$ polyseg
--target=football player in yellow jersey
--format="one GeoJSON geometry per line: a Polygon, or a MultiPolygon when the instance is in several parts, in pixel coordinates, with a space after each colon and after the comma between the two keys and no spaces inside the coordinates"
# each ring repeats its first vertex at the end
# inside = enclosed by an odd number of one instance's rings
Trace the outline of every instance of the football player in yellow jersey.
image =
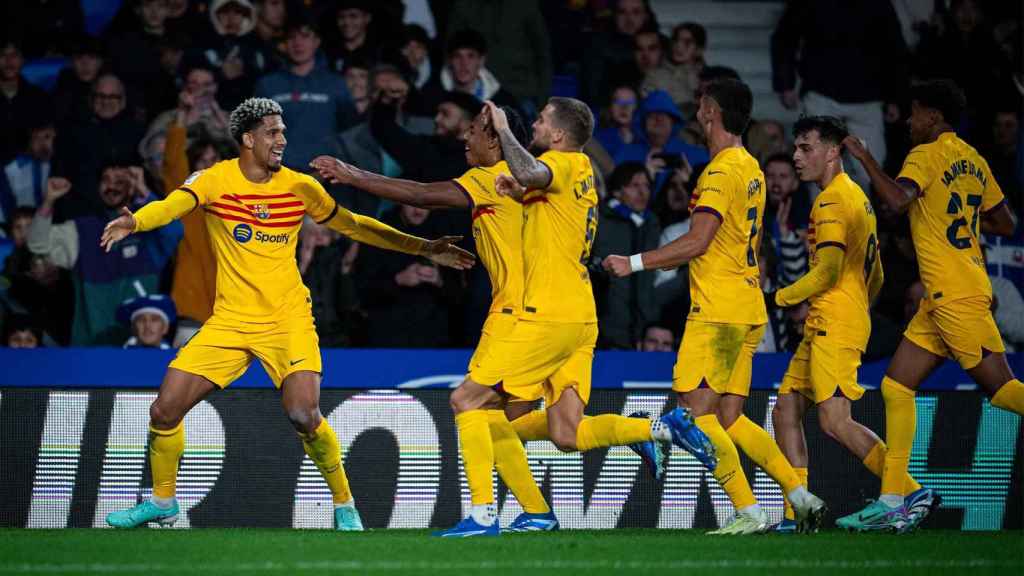
{"type": "Polygon", "coordinates": [[[311,311],[310,298],[298,272],[295,253],[299,228],[305,214],[357,241],[427,257],[440,264],[462,269],[473,265],[473,256],[451,244],[458,239],[450,237],[429,241],[405,234],[373,219],[353,214],[338,205],[315,179],[281,166],[281,157],[287,141],[280,105],[270,99],[250,98],[230,114],[230,130],[240,146],[240,158],[224,161],[189,177],[179,189],[133,213],[128,210],[107,225],[100,242],[107,250],[131,233],[155,229],[195,209],[202,209],[217,263],[217,292],[213,315],[173,359],[150,411],[149,453],[153,480],[153,497],[129,509],[112,512],[106,519],[111,526],[129,528],[152,522],[171,525],[180,513],[175,494],[177,467],[184,448],[183,418],[189,410],[212,391],[224,388],[244,373],[255,356],[281,391],[281,403],[308,454],[324,476],[335,504],[334,525],[339,530],[362,530],[362,525],[345,477],[338,438],[319,410],[321,359],[311,311]]]}
{"type": "Polygon", "coordinates": [[[737,512],[733,520],[713,534],[746,534],[762,532],[768,529],[768,516],[758,505],[740,464],[737,445],[783,487],[783,492],[793,504],[799,531],[815,531],[825,511],[824,503],[808,491],[771,436],[741,412],[749,392],[753,355],[763,336],[767,319],[763,295],[759,286],[758,250],[765,199],[764,177],[757,161],[743,148],[741,136],[749,123],[753,97],[748,86],[735,79],[712,81],[701,98],[697,115],[708,143],[712,160],[698,181],[691,200],[691,227],[687,234],[658,249],[630,256],[608,256],[602,265],[620,278],[647,269],[674,268],[688,261],[692,303],[673,376],[673,386],[680,406],[688,407],[695,416],[697,425],[711,438],[719,460],[713,474],[729,496],[737,512]]]}
{"type": "MultiPolygon", "coordinates": [[[[323,176],[333,182],[350,185],[394,202],[423,207],[467,208],[472,210],[472,227],[477,250],[492,283],[492,304],[469,370],[490,353],[495,341],[509,332],[520,315],[523,297],[523,254],[522,245],[523,205],[514,199],[496,194],[495,183],[497,176],[508,171],[497,134],[491,124],[489,111],[483,110],[474,119],[465,135],[467,162],[472,168],[456,180],[422,183],[376,175],[323,155],[311,163],[323,176]]],[[[558,522],[533,479],[524,448],[502,409],[508,395],[475,393],[480,385],[467,378],[450,397],[459,431],[465,469],[477,518],[473,521],[484,528],[458,528],[439,533],[443,536],[469,536],[498,534],[499,526],[489,518],[495,511],[492,471],[494,467],[525,510],[505,531],[541,531],[558,529],[558,522]]],[[[526,128],[515,110],[504,108],[512,130],[520,142],[526,141],[526,128]]]]}
{"type": "Polygon", "coordinates": [[[858,139],[849,136],[843,144],[866,168],[877,196],[896,212],[907,212],[925,294],[917,313],[911,321],[883,379],[882,392],[885,403],[887,450],[882,478],[881,497],[866,508],[837,522],[842,527],[855,530],[886,530],[905,531],[916,527],[918,519],[905,508],[908,463],[916,427],[915,389],[948,357],[955,359],[990,398],[992,405],[1024,415],[1024,384],[1013,375],[1005,356],[1005,348],[990,311],[992,293],[980,246],[980,234],[1011,235],[1017,223],[985,159],[953,132],[967,103],[960,89],[949,80],[932,80],[911,88],[912,111],[908,123],[913,147],[896,179],[889,178],[858,139]]]}
{"type": "MultiPolygon", "coordinates": [[[[521,440],[549,439],[562,451],[584,451],[609,446],[651,442],[676,443],[713,468],[713,459],[707,439],[684,410],[675,410],[655,421],[612,414],[584,418],[584,408],[589,399],[593,350],[597,336],[596,310],[586,264],[596,231],[597,197],[590,160],[581,150],[593,133],[593,117],[588,107],[578,99],[551,97],[534,124],[531,148],[544,151],[537,159],[516,140],[504,111],[486,102],[510,175],[500,174],[495,181],[498,192],[521,199],[524,206],[523,246],[525,283],[521,315],[510,331],[493,340],[486,354],[476,356],[468,378],[475,385],[462,388],[453,402],[474,406],[493,395],[496,386],[519,402],[510,402],[506,409],[521,440]],[[533,410],[532,402],[544,398],[546,410],[533,410]]],[[[661,451],[653,448],[644,457],[658,467],[661,451]]]]}
{"type": "MultiPolygon", "coordinates": [[[[841,119],[829,116],[802,117],[794,126],[795,147],[794,162],[800,180],[816,183],[822,190],[812,207],[809,240],[811,247],[811,269],[795,283],[769,296],[776,305],[786,307],[809,301],[810,309],[805,323],[804,336],[783,379],[773,414],[775,438],[802,481],[807,482],[808,456],[803,427],[804,414],[811,405],[816,405],[821,428],[856,456],[874,475],[882,476],[886,446],[871,430],[851,418],[851,404],[864,394],[857,381],[857,371],[870,334],[869,305],[883,284],[883,269],[877,246],[876,218],[870,201],[861,189],[844,171],[841,157],[843,141],[849,134],[841,119]]],[[[938,500],[934,493],[908,477],[905,482],[907,508],[926,515],[938,500]]],[[[791,507],[786,503],[787,518],[775,528],[779,533],[795,530],[791,507]]]]}

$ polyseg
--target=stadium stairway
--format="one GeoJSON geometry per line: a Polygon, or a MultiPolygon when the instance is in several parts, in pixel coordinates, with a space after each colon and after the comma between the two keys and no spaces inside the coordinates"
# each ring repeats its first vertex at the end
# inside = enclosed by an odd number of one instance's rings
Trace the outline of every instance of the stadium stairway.
{"type": "Polygon", "coordinates": [[[707,64],[727,66],[737,70],[743,80],[750,85],[754,96],[754,117],[761,119],[778,119],[788,126],[797,120],[797,112],[784,109],[772,89],[770,43],[775,26],[784,9],[784,1],[720,1],[652,0],[651,4],[659,19],[663,34],[670,35],[673,27],[682,22],[691,21],[699,23],[707,29],[708,41],[705,57],[707,64]]]}

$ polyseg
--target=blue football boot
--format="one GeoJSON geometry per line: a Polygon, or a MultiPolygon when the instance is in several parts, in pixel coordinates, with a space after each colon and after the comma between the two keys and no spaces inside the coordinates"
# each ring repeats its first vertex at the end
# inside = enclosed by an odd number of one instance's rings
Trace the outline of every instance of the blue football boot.
{"type": "Polygon", "coordinates": [[[155,522],[163,526],[171,526],[177,520],[180,510],[177,500],[173,500],[170,508],[161,508],[148,499],[133,507],[109,513],[106,518],[107,525],[117,528],[133,528],[144,525],[150,522],[155,522]]]}
{"type": "Polygon", "coordinates": [[[538,514],[527,513],[525,512],[517,516],[510,526],[503,531],[507,532],[531,532],[554,531],[559,530],[560,526],[557,518],[554,513],[549,511],[548,513],[538,514]]]}
{"type": "MultiPolygon", "coordinates": [[[[660,481],[663,477],[665,472],[664,464],[665,456],[659,441],[650,440],[652,441],[640,442],[631,444],[627,446],[641,458],[646,467],[656,481],[660,481]]],[[[635,411],[628,416],[631,418],[639,418],[650,419],[649,413],[645,411],[635,411]]]]}
{"type": "Polygon", "coordinates": [[[696,458],[709,470],[713,471],[717,465],[714,446],[704,432],[696,425],[692,416],[686,408],[677,408],[662,416],[660,420],[670,429],[673,444],[688,452],[696,458]]]}
{"type": "Polygon", "coordinates": [[[495,518],[494,523],[488,526],[483,525],[478,523],[472,516],[468,516],[460,522],[454,527],[449,529],[432,533],[434,536],[443,537],[458,538],[484,536],[499,536],[500,532],[498,519],[495,518]]]}

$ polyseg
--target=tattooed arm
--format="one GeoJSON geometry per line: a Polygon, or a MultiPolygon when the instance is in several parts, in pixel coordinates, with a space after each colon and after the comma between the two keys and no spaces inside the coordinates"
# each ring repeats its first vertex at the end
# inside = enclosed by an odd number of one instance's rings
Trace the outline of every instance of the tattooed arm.
{"type": "Polygon", "coordinates": [[[489,111],[492,125],[499,137],[504,158],[508,165],[512,176],[522,185],[528,189],[545,189],[551,182],[552,174],[548,166],[538,160],[517,141],[508,124],[505,112],[488,100],[485,105],[489,111]]]}

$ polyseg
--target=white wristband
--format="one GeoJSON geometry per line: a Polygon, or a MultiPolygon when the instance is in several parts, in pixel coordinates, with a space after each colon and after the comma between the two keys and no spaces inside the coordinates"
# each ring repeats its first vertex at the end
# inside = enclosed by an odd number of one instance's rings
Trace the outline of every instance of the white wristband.
{"type": "Polygon", "coordinates": [[[642,254],[638,253],[630,256],[630,262],[631,272],[636,273],[644,270],[644,266],[642,258],[642,254]]]}

